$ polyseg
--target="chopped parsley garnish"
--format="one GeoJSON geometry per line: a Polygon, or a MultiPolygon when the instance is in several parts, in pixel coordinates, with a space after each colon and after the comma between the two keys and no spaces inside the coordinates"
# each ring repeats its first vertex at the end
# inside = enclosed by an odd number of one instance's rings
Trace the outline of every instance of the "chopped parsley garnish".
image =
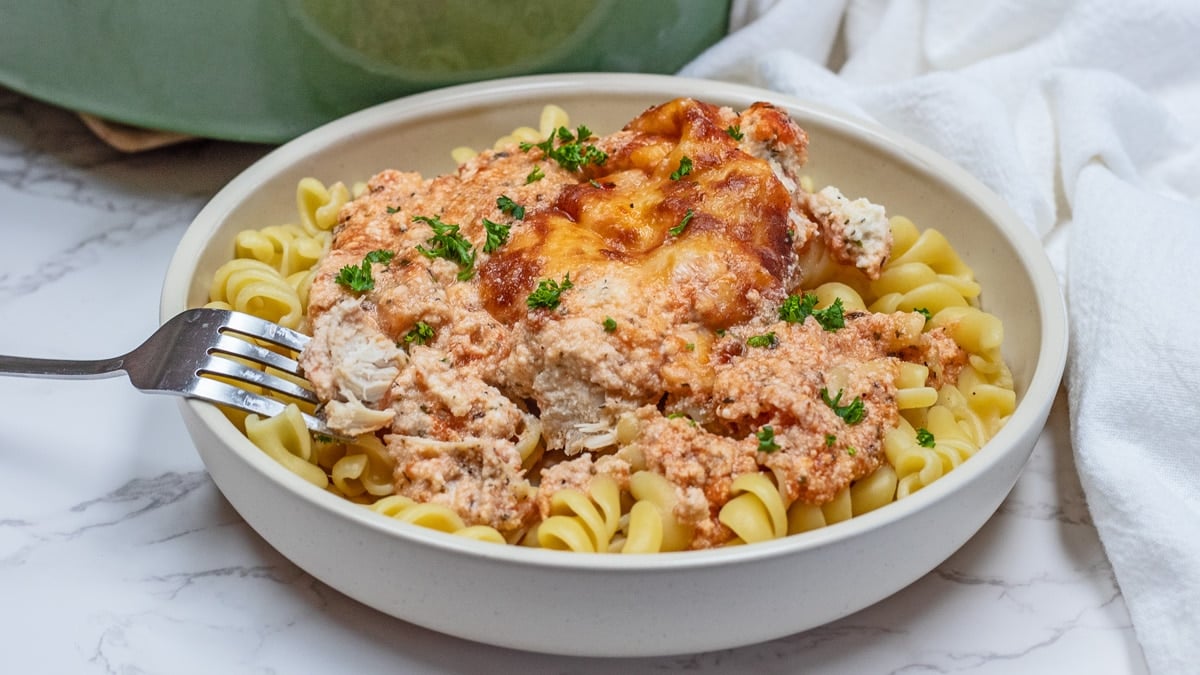
{"type": "Polygon", "coordinates": [[[821,400],[832,409],[838,417],[842,418],[847,424],[856,424],[860,422],[864,419],[866,412],[864,404],[860,396],[856,396],[854,400],[849,404],[845,405],[839,405],[843,394],[843,390],[839,389],[835,397],[830,398],[827,388],[821,388],[820,393],[821,400]]]}
{"type": "Polygon", "coordinates": [[[581,145],[577,143],[571,143],[554,149],[549,156],[569,171],[576,171],[581,167],[588,164],[602,165],[607,159],[607,154],[593,145],[581,145]]]}
{"type": "Polygon", "coordinates": [[[482,218],[482,222],[486,231],[486,240],[482,250],[486,253],[490,253],[496,250],[507,241],[509,236],[510,226],[493,222],[486,218],[482,218]]]}
{"type": "Polygon", "coordinates": [[[352,290],[360,293],[374,289],[374,281],[370,269],[369,264],[365,263],[362,267],[354,265],[347,265],[341,268],[335,278],[335,282],[352,290]]]}
{"type": "Polygon", "coordinates": [[[526,184],[532,183],[542,179],[545,175],[541,167],[536,164],[526,177],[526,184]]]}
{"type": "Polygon", "coordinates": [[[746,340],[746,344],[751,347],[766,348],[775,348],[778,344],[778,339],[774,331],[765,334],[752,336],[746,340]]]}
{"type": "Polygon", "coordinates": [[[824,309],[813,310],[812,315],[826,331],[834,331],[845,326],[844,317],[844,310],[841,298],[835,298],[834,302],[828,307],[824,309]]]}
{"type": "Polygon", "coordinates": [[[695,427],[697,423],[693,418],[686,414],[681,412],[672,412],[665,417],[669,420],[678,419],[686,419],[691,426],[695,427]]]}
{"type": "Polygon", "coordinates": [[[695,343],[691,342],[689,342],[685,344],[685,349],[688,351],[694,351],[695,349],[695,343]]]}
{"type": "Polygon", "coordinates": [[[359,293],[374,290],[374,281],[370,265],[377,263],[388,264],[396,254],[391,251],[379,249],[367,253],[360,265],[347,265],[341,268],[335,278],[335,282],[352,290],[359,293]]]}
{"type": "Polygon", "coordinates": [[[755,434],[758,441],[758,451],[762,452],[771,453],[777,451],[780,447],[775,441],[774,429],[769,425],[765,425],[755,434]]]}
{"type": "Polygon", "coordinates": [[[825,434],[825,443],[826,447],[831,447],[835,444],[837,439],[835,435],[831,434],[825,434]]]}
{"type": "Polygon", "coordinates": [[[404,337],[404,342],[410,344],[426,344],[434,338],[434,332],[433,328],[423,321],[419,321],[404,337]]]}
{"type": "Polygon", "coordinates": [[[691,158],[685,155],[680,159],[678,168],[670,175],[670,180],[678,180],[690,174],[693,168],[693,162],[691,158]]]}
{"type": "Polygon", "coordinates": [[[525,213],[525,207],[517,203],[506,195],[501,195],[496,200],[497,206],[501,212],[517,220],[523,220],[525,213]]]}
{"type": "Polygon", "coordinates": [[[397,255],[393,251],[382,249],[378,249],[367,253],[364,257],[364,262],[388,264],[397,255]]]}
{"type": "Polygon", "coordinates": [[[555,161],[565,169],[572,172],[577,171],[586,164],[603,165],[607,159],[607,154],[594,145],[585,142],[594,136],[589,128],[581,124],[574,135],[567,127],[558,127],[545,141],[535,144],[523,142],[520,146],[521,150],[528,151],[536,147],[542,151],[544,156],[555,161]],[[555,139],[559,144],[556,148],[555,139]]]}
{"type": "Polygon", "coordinates": [[[729,136],[735,140],[739,141],[743,139],[743,134],[740,129],[740,125],[732,125],[727,127],[725,131],[729,136]]]}
{"type": "Polygon", "coordinates": [[[916,308],[914,311],[924,316],[926,322],[930,321],[932,317],[932,314],[929,309],[923,307],[921,308],[916,308]]]}
{"type": "Polygon", "coordinates": [[[612,317],[606,316],[603,322],[603,328],[605,332],[612,333],[617,329],[617,323],[612,317]]]}
{"type": "Polygon", "coordinates": [[[694,211],[689,208],[682,219],[679,224],[669,229],[670,235],[678,237],[683,233],[694,216],[694,211]]]}
{"type": "Polygon", "coordinates": [[[789,295],[779,307],[779,318],[785,322],[794,323],[803,323],[807,317],[812,316],[826,331],[834,331],[845,326],[844,309],[841,298],[836,298],[830,306],[824,309],[816,309],[818,298],[815,294],[806,293],[801,296],[789,295]]]}
{"type": "Polygon", "coordinates": [[[441,258],[457,263],[461,268],[457,278],[464,281],[471,278],[474,274],[475,250],[471,244],[459,231],[459,224],[448,224],[441,221],[439,216],[430,217],[426,216],[414,216],[412,220],[424,223],[430,226],[435,234],[427,240],[428,248],[419,245],[415,248],[423,255],[430,259],[441,258]]]}
{"type": "Polygon", "coordinates": [[[573,284],[569,278],[568,272],[561,283],[555,281],[551,279],[544,279],[540,281],[536,289],[527,297],[526,304],[530,309],[542,308],[553,309],[558,307],[561,294],[566,290],[572,288],[573,284]]]}
{"type": "Polygon", "coordinates": [[[784,321],[790,323],[803,323],[806,318],[811,315],[819,298],[814,294],[810,293],[806,293],[801,296],[793,295],[789,295],[780,306],[779,311],[779,318],[784,321]]]}
{"type": "Polygon", "coordinates": [[[933,448],[935,445],[935,436],[925,428],[922,427],[917,430],[916,435],[916,439],[919,446],[927,448],[933,448]]]}
{"type": "Polygon", "coordinates": [[[856,455],[857,450],[852,446],[847,446],[847,447],[846,451],[849,456],[853,456],[856,455]]]}
{"type": "Polygon", "coordinates": [[[393,214],[398,212],[401,210],[397,207],[391,206],[387,206],[385,211],[389,214],[393,214]]]}
{"type": "Polygon", "coordinates": [[[534,148],[538,148],[542,150],[543,153],[548,153],[553,147],[553,140],[556,132],[552,132],[549,138],[544,141],[537,143],[523,142],[519,144],[520,151],[527,152],[534,148]]]}
{"type": "Polygon", "coordinates": [[[313,434],[313,438],[321,443],[325,443],[330,444],[334,442],[334,437],[321,433],[313,434]]]}

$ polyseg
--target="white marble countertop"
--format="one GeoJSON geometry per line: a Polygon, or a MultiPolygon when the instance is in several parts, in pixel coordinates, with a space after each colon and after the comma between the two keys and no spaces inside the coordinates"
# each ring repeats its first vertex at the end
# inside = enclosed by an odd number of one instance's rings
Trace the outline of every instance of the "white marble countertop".
{"type": "MultiPolygon", "coordinates": [[[[339,594],[291,564],[248,527],[212,484],[185,431],[173,399],[137,393],[124,379],[60,381],[0,377],[0,643],[7,672],[38,673],[445,673],[478,672],[569,673],[698,671],[708,673],[1145,673],[1145,666],[1121,594],[1094,528],[1074,470],[1064,396],[1060,396],[1024,475],[994,517],[955,555],[910,587],[863,611],[807,633],[733,650],[667,658],[624,660],[566,658],[507,650],[446,637],[383,615],[339,594]]],[[[221,185],[264,153],[268,148],[207,141],[125,156],[99,143],[72,114],[0,91],[0,353],[63,358],[108,357],[131,349],[155,329],[159,288],[172,251],[194,214],[221,185]]]]}

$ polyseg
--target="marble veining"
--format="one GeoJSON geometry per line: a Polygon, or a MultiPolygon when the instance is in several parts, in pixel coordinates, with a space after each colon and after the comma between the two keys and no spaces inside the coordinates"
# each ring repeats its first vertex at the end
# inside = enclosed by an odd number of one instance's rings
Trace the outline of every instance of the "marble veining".
{"type": "MultiPolygon", "coordinates": [[[[1123,600],[1093,525],[1074,470],[1063,395],[1021,479],[992,519],[950,559],[896,595],[842,620],[800,634],[737,649],[662,658],[622,660],[563,658],[465,642],[390,618],[339,594],[286,560],[244,523],[211,483],[170,399],[140,394],[122,380],[78,382],[0,378],[0,643],[9,673],[609,673],[703,672],[708,673],[1141,673],[1146,671],[1123,600]]],[[[156,324],[158,292],[171,253],[191,218],[220,186],[266,151],[266,147],[204,141],[127,156],[102,145],[69,113],[0,89],[0,232],[0,353],[76,357],[111,356],[138,344],[156,324]]]]}

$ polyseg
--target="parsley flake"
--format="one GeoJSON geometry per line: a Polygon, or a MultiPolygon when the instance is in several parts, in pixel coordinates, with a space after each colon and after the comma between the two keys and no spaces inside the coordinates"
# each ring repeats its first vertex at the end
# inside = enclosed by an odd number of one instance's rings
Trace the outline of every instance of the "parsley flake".
{"type": "Polygon", "coordinates": [[[374,281],[370,270],[369,265],[362,267],[354,265],[346,265],[340,269],[335,279],[335,282],[350,289],[355,292],[362,292],[373,290],[374,286],[374,281]]]}
{"type": "Polygon", "coordinates": [[[697,425],[696,420],[692,418],[688,415],[684,413],[680,412],[672,412],[665,417],[669,420],[678,419],[686,419],[690,426],[694,427],[697,425]]]}
{"type": "Polygon", "coordinates": [[[789,323],[802,323],[811,315],[827,331],[834,331],[845,326],[844,317],[844,308],[841,298],[836,298],[830,306],[824,309],[816,309],[818,298],[815,294],[806,293],[801,296],[789,295],[779,307],[779,319],[789,323]]]}
{"type": "Polygon", "coordinates": [[[683,233],[694,216],[694,211],[689,208],[682,219],[679,224],[669,229],[669,233],[673,236],[678,237],[683,233]]]}
{"type": "Polygon", "coordinates": [[[925,428],[922,427],[917,430],[916,435],[916,439],[919,446],[927,448],[933,448],[936,442],[934,435],[925,428]]]}
{"type": "Polygon", "coordinates": [[[930,310],[926,308],[922,307],[923,308],[916,308],[914,311],[924,316],[926,323],[932,319],[932,314],[930,310]]]}
{"type": "Polygon", "coordinates": [[[371,265],[375,263],[387,264],[396,254],[391,251],[380,249],[367,253],[360,265],[347,265],[341,268],[335,278],[336,283],[358,293],[374,290],[374,279],[372,274],[371,265]]]}
{"type": "Polygon", "coordinates": [[[532,183],[542,179],[545,175],[541,167],[536,164],[534,167],[526,177],[526,184],[532,183]]]}
{"type": "Polygon", "coordinates": [[[426,323],[422,321],[418,321],[414,328],[409,331],[404,337],[404,342],[410,344],[426,344],[434,338],[434,329],[426,323]]]}
{"type": "Polygon", "coordinates": [[[818,298],[815,294],[810,293],[806,293],[801,296],[793,295],[789,295],[780,306],[779,311],[779,318],[784,321],[790,323],[803,323],[808,316],[810,316],[815,308],[818,298]]]}
{"type": "Polygon", "coordinates": [[[839,296],[828,308],[815,310],[811,314],[826,331],[834,331],[845,326],[844,317],[844,309],[842,300],[839,296]]]}
{"type": "Polygon", "coordinates": [[[392,214],[396,213],[400,211],[400,208],[392,206],[387,206],[386,209],[386,213],[391,214],[392,214]]]}
{"type": "Polygon", "coordinates": [[[866,409],[860,396],[856,396],[852,402],[844,406],[839,404],[843,394],[843,390],[839,389],[835,397],[831,398],[826,388],[821,388],[820,393],[821,400],[832,409],[838,417],[842,418],[847,424],[856,424],[862,421],[866,414],[866,409]]]}
{"type": "Polygon", "coordinates": [[[670,175],[670,179],[674,181],[682,178],[690,174],[693,169],[693,162],[691,158],[685,155],[681,157],[678,168],[670,175]]]}
{"type": "Polygon", "coordinates": [[[482,250],[486,253],[490,253],[496,250],[502,245],[507,242],[511,226],[493,222],[486,218],[482,218],[482,223],[486,231],[486,240],[482,250]]]}
{"type": "Polygon", "coordinates": [[[764,348],[775,348],[778,344],[778,339],[774,331],[765,334],[752,336],[746,340],[746,344],[751,347],[764,348]]]}
{"type": "Polygon", "coordinates": [[[508,215],[517,220],[523,220],[525,213],[525,207],[517,203],[506,195],[501,195],[496,199],[497,206],[503,214],[508,215]]]}
{"type": "Polygon", "coordinates": [[[731,138],[738,141],[742,140],[744,136],[740,129],[740,125],[732,125],[727,127],[725,131],[731,138]]]}
{"type": "Polygon", "coordinates": [[[835,444],[837,439],[835,435],[831,434],[825,434],[825,447],[831,447],[835,444]]]}
{"type": "Polygon", "coordinates": [[[617,323],[612,317],[606,316],[603,322],[603,328],[605,332],[612,333],[617,329],[617,323]]]}
{"type": "Polygon", "coordinates": [[[857,450],[852,446],[847,446],[847,447],[846,451],[849,456],[855,456],[857,452],[857,450]]]}
{"type": "Polygon", "coordinates": [[[330,444],[334,442],[334,438],[326,434],[320,433],[316,433],[312,435],[314,439],[322,443],[330,444]]]}
{"type": "Polygon", "coordinates": [[[536,289],[527,297],[526,304],[531,309],[541,308],[552,309],[557,308],[560,303],[560,296],[566,290],[572,288],[573,284],[569,278],[568,272],[561,283],[555,281],[551,279],[544,279],[540,281],[536,289]]]}
{"type": "Polygon", "coordinates": [[[765,425],[755,434],[758,441],[758,451],[762,452],[771,453],[780,449],[780,447],[775,441],[774,431],[771,425],[765,425]]]}
{"type": "Polygon", "coordinates": [[[588,164],[603,165],[607,159],[607,154],[595,145],[586,143],[594,135],[588,127],[580,124],[575,134],[565,127],[561,126],[554,130],[546,140],[536,144],[526,143],[519,144],[522,151],[528,151],[534,148],[540,149],[545,157],[555,161],[566,170],[574,172],[588,164]],[[556,139],[560,145],[555,146],[556,139]]]}
{"type": "Polygon", "coordinates": [[[396,255],[393,251],[382,249],[378,249],[367,253],[364,257],[364,262],[388,264],[396,255]]]}
{"type": "Polygon", "coordinates": [[[461,268],[457,278],[464,281],[471,278],[474,273],[474,265],[476,254],[472,245],[459,231],[459,225],[445,223],[441,221],[439,216],[430,217],[426,216],[414,216],[413,221],[422,222],[430,226],[434,233],[426,242],[429,248],[420,245],[416,246],[418,252],[430,259],[441,258],[457,263],[461,268]]]}

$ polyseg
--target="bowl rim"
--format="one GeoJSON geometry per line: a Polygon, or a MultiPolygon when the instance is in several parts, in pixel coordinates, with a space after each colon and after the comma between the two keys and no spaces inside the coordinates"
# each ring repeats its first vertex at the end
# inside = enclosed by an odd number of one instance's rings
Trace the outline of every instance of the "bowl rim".
{"type": "MultiPolygon", "coordinates": [[[[260,183],[305,156],[351,137],[442,111],[512,100],[555,102],[555,96],[589,94],[655,95],[664,100],[682,95],[748,104],[763,99],[869,144],[877,150],[925,170],[977,205],[1014,250],[1030,277],[1041,323],[1040,342],[1034,371],[1008,423],[974,455],[948,475],[913,494],[874,511],[816,530],[750,545],[693,551],[635,554],[578,553],[481,542],[393,520],[307,483],[254,446],[215,406],[200,401],[180,400],[231,452],[293,496],[383,536],[455,554],[514,565],[591,571],[658,572],[739,564],[837,544],[904,519],[939,502],[966,484],[981,478],[1019,447],[1022,435],[1040,430],[1058,389],[1066,363],[1068,334],[1065,302],[1056,275],[1040,241],[999,196],[958,165],[930,149],[875,122],[785,94],[747,85],[666,75],[607,73],[566,73],[505,78],[441,88],[378,104],[322,125],[269,152],[231,180],[196,215],[182,237],[168,267],[160,303],[160,322],[185,309],[193,267],[208,238],[220,227],[228,213],[260,183]]],[[[1032,451],[1032,442],[1021,461],[1023,465],[1032,451]]]]}

